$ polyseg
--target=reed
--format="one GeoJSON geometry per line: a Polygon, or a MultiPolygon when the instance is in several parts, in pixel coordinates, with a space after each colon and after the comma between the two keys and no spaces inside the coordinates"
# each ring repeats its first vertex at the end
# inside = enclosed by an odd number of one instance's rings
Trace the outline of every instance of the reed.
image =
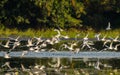
{"type": "MultiPolygon", "coordinates": [[[[45,29],[40,30],[28,29],[26,31],[22,31],[15,29],[10,29],[2,27],[0,27],[0,37],[4,37],[13,36],[14,35],[15,36],[30,37],[40,37],[40,36],[45,38],[49,38],[54,36],[57,35],[57,32],[54,31],[54,29],[50,29],[44,30],[45,29]]],[[[86,34],[90,34],[87,36],[90,38],[94,38],[94,35],[97,34],[94,30],[89,30],[85,31],[73,29],[69,29],[71,30],[67,30],[61,31],[62,36],[63,35],[66,35],[70,37],[71,38],[76,38],[74,37],[78,34],[79,34],[81,35],[77,38],[82,38],[86,36],[86,34]]],[[[120,35],[120,29],[114,29],[116,30],[104,31],[106,30],[102,30],[98,33],[101,33],[101,37],[104,37],[102,36],[107,35],[108,39],[110,37],[114,38],[119,35],[120,35]]]]}

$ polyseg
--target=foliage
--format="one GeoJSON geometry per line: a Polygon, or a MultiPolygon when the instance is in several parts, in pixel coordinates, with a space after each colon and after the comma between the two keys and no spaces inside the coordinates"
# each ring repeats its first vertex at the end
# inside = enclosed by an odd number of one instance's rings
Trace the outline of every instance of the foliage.
{"type": "Polygon", "coordinates": [[[58,27],[65,28],[69,28],[76,27],[76,28],[87,25],[92,27],[95,28],[102,28],[107,27],[104,25],[107,25],[108,21],[113,22],[111,23],[117,26],[115,27],[119,27],[120,22],[119,21],[120,5],[120,1],[118,0],[1,0],[0,3],[0,25],[4,25],[4,27],[12,28],[16,28],[21,30],[25,30],[29,28],[39,29],[54,28],[58,27]],[[114,17],[114,21],[113,19],[114,17]],[[116,17],[118,18],[115,18],[116,17]]]}
{"type": "Polygon", "coordinates": [[[83,0],[83,2],[85,6],[87,14],[86,17],[82,17],[84,18],[83,21],[84,19],[84,24],[91,26],[91,27],[99,29],[102,28],[102,29],[106,27],[108,23],[108,22],[112,22],[110,23],[114,26],[111,27],[115,28],[119,27],[118,24],[120,24],[120,22],[118,20],[120,19],[119,14],[120,16],[119,12],[120,14],[120,1],[118,0],[83,0]]]}

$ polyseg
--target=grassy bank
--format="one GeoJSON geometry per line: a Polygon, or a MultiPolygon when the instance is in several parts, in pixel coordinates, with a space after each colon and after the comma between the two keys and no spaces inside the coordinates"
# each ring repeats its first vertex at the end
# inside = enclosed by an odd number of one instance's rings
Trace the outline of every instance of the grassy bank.
{"type": "MultiPolygon", "coordinates": [[[[45,37],[46,38],[51,37],[57,34],[58,33],[54,31],[54,29],[43,30],[39,30],[29,29],[25,31],[21,31],[16,29],[2,29],[1,27],[0,32],[0,37],[4,37],[13,36],[14,35],[15,36],[30,37],[35,37],[33,36],[40,37],[38,36],[45,37]]],[[[69,29],[71,30],[65,30],[61,32],[62,35],[66,35],[72,38],[73,38],[78,34],[80,34],[79,38],[85,37],[88,32],[89,34],[88,38],[89,37],[90,38],[94,38],[95,34],[97,34],[94,30],[90,30],[84,31],[73,29],[69,29]]],[[[101,33],[101,37],[104,37],[102,36],[107,35],[107,37],[115,37],[120,34],[120,29],[114,29],[116,30],[104,31],[106,30],[102,30],[98,33],[101,33]]]]}

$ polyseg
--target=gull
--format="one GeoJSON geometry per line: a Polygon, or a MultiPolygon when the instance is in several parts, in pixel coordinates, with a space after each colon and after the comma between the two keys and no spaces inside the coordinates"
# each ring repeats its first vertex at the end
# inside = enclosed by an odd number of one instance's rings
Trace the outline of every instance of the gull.
{"type": "Polygon", "coordinates": [[[93,66],[93,63],[92,62],[88,62],[88,66],[93,66]]]}
{"type": "Polygon", "coordinates": [[[60,41],[59,37],[58,39],[57,37],[54,41],[54,43],[59,43],[60,41]]]}
{"type": "Polygon", "coordinates": [[[40,51],[44,52],[48,50],[46,49],[40,49],[40,51]]]}
{"type": "Polygon", "coordinates": [[[104,46],[108,48],[105,48],[102,50],[100,52],[104,50],[113,50],[114,49],[113,44],[113,40],[110,44],[110,46],[104,45],[104,46]]]}
{"type": "Polygon", "coordinates": [[[18,45],[19,47],[20,43],[21,42],[17,41],[13,43],[13,47],[9,50],[10,53],[12,49],[13,51],[18,45]]]}
{"type": "Polygon", "coordinates": [[[95,66],[94,67],[95,69],[100,70],[100,63],[99,58],[95,66]]]}
{"type": "Polygon", "coordinates": [[[40,66],[40,64],[39,66],[36,62],[34,68],[39,68],[40,66]]]}
{"type": "Polygon", "coordinates": [[[22,63],[21,66],[22,71],[26,71],[26,72],[30,71],[30,69],[26,69],[22,63]]]}
{"type": "Polygon", "coordinates": [[[59,50],[64,50],[62,49],[67,48],[67,44],[62,44],[59,48],[59,50]]]}
{"type": "Polygon", "coordinates": [[[88,40],[88,35],[90,34],[88,34],[82,39],[84,40],[88,40]]]}
{"type": "Polygon", "coordinates": [[[30,51],[34,51],[34,47],[29,47],[29,49],[30,51]]]}
{"type": "Polygon", "coordinates": [[[46,68],[44,65],[43,65],[38,69],[43,70],[46,68]]]}
{"type": "Polygon", "coordinates": [[[48,51],[51,52],[57,52],[57,50],[53,48],[52,48],[48,51]]]}
{"type": "MultiPolygon", "coordinates": [[[[66,48],[70,50],[71,51],[75,50],[74,49],[74,45],[75,47],[77,45],[76,41],[75,43],[70,43],[70,46],[69,46],[66,44],[62,44],[60,48],[61,48],[63,45],[65,49],[66,48]]],[[[62,50],[63,50],[63,49],[62,48],[62,50]]]]}
{"type": "Polygon", "coordinates": [[[8,52],[6,53],[5,51],[4,58],[7,58],[5,59],[11,58],[8,52]]]}
{"type": "Polygon", "coordinates": [[[18,42],[14,42],[14,45],[19,46],[20,45],[20,41],[16,41],[18,42]]]}
{"type": "Polygon", "coordinates": [[[27,51],[23,51],[21,55],[21,57],[22,57],[29,52],[27,51]]]}
{"type": "Polygon", "coordinates": [[[114,50],[118,50],[118,46],[120,46],[120,44],[116,44],[118,45],[115,45],[114,50]]]}
{"type": "Polygon", "coordinates": [[[54,45],[54,43],[51,39],[51,42],[47,43],[53,45],[54,45]]]}
{"type": "Polygon", "coordinates": [[[61,35],[61,37],[66,38],[64,39],[68,39],[70,37],[66,35],[66,36],[61,35]]]}
{"type": "Polygon", "coordinates": [[[35,51],[36,50],[41,48],[40,47],[36,45],[37,46],[34,46],[35,51]]]}
{"type": "Polygon", "coordinates": [[[32,39],[28,39],[28,42],[27,40],[28,44],[26,46],[28,47],[33,46],[32,39]]]}
{"type": "Polygon", "coordinates": [[[42,70],[46,69],[45,68],[45,66],[43,64],[42,66],[37,64],[35,64],[34,68],[42,70]]]}
{"type": "Polygon", "coordinates": [[[54,68],[54,71],[55,75],[64,75],[64,73],[60,72],[64,69],[67,68],[68,70],[69,66],[65,66],[61,64],[59,67],[54,68]]]}
{"type": "Polygon", "coordinates": [[[40,45],[40,49],[42,47],[46,47],[47,46],[46,42],[44,42],[40,45]]]}
{"type": "Polygon", "coordinates": [[[59,43],[60,42],[60,38],[53,37],[50,39],[52,40],[48,39],[49,40],[48,44],[54,45],[55,43],[59,43]]]}
{"type": "Polygon", "coordinates": [[[41,66],[39,69],[39,65],[36,67],[31,68],[30,72],[31,71],[32,74],[33,72],[33,75],[35,74],[36,75],[47,75],[44,69],[45,69],[45,66],[41,66]]]}
{"type": "Polygon", "coordinates": [[[54,29],[54,31],[58,31],[56,32],[58,33],[55,37],[59,38],[61,35],[60,31],[58,29],[54,29]]]}
{"type": "Polygon", "coordinates": [[[107,26],[106,30],[111,30],[111,26],[110,22],[108,22],[108,26],[107,26]]]}
{"type": "Polygon", "coordinates": [[[80,50],[80,48],[75,48],[75,51],[73,52],[78,53],[80,50]]]}
{"type": "Polygon", "coordinates": [[[34,46],[34,52],[39,52],[41,48],[40,49],[37,45],[35,48],[34,46]]]}
{"type": "Polygon", "coordinates": [[[29,49],[30,51],[39,52],[40,48],[41,47],[35,46],[30,46],[29,49]]]}
{"type": "Polygon", "coordinates": [[[41,70],[44,70],[45,68],[45,66],[43,64],[42,66],[37,64],[37,62],[34,67],[35,68],[39,69],[38,68],[41,70]]]}
{"type": "Polygon", "coordinates": [[[105,40],[106,36],[106,34],[101,40],[101,41],[105,41],[106,39],[105,40]]]}
{"type": "Polygon", "coordinates": [[[83,44],[81,48],[82,50],[86,45],[89,49],[91,47],[87,44],[85,43],[88,41],[83,41],[83,44]]]}
{"type": "Polygon", "coordinates": [[[52,41],[55,45],[55,43],[59,43],[60,42],[60,38],[55,36],[56,37],[52,37],[52,41]]]}
{"type": "Polygon", "coordinates": [[[23,72],[28,72],[29,74],[30,75],[34,75],[32,74],[30,69],[26,69],[23,64],[21,64],[21,68],[23,72]]]}
{"type": "Polygon", "coordinates": [[[49,44],[53,45],[55,40],[57,39],[51,38],[53,39],[48,39],[44,41],[48,44],[49,44]]]}
{"type": "Polygon", "coordinates": [[[10,62],[5,62],[5,64],[0,67],[4,67],[7,66],[11,71],[12,69],[10,65],[10,62]]]}
{"type": "Polygon", "coordinates": [[[103,66],[108,68],[112,68],[112,66],[107,64],[103,64],[103,66]]]}
{"type": "Polygon", "coordinates": [[[93,45],[95,44],[91,41],[86,41],[88,40],[84,41],[83,40],[83,44],[81,49],[82,49],[86,46],[90,49],[91,49],[93,48],[89,45],[93,45]]]}
{"type": "Polygon", "coordinates": [[[109,42],[111,42],[111,40],[107,39],[103,42],[103,46],[104,46],[109,42]]]}
{"type": "Polygon", "coordinates": [[[0,46],[6,47],[4,48],[9,48],[10,46],[9,47],[10,40],[8,40],[5,45],[0,44],[2,45],[0,46]]]}
{"type": "Polygon", "coordinates": [[[20,45],[20,42],[18,41],[14,42],[13,45],[12,50],[16,48],[16,47],[20,45]]]}
{"type": "MultiPolygon", "coordinates": [[[[82,49],[86,46],[88,41],[83,41],[82,48],[80,49],[82,49]]],[[[88,47],[89,48],[90,48],[89,44],[88,47]]]]}
{"type": "Polygon", "coordinates": [[[73,43],[71,43],[69,48],[69,46],[66,47],[71,51],[75,50],[74,49],[74,46],[77,46],[77,43],[75,42],[73,43]]]}
{"type": "Polygon", "coordinates": [[[56,40],[58,40],[54,37],[50,38],[52,39],[48,39],[45,41],[49,44],[54,45],[56,40]]]}
{"type": "Polygon", "coordinates": [[[113,39],[112,37],[113,41],[114,42],[120,42],[118,39],[119,37],[119,35],[117,36],[113,39]]]}
{"type": "Polygon", "coordinates": [[[96,33],[95,38],[99,41],[100,41],[100,37],[101,33],[97,34],[96,33]]]}
{"type": "Polygon", "coordinates": [[[9,37],[10,40],[19,41],[17,40],[21,37],[19,35],[16,39],[14,38],[9,37]]]}
{"type": "Polygon", "coordinates": [[[40,36],[38,39],[38,37],[34,37],[37,41],[36,45],[37,45],[41,42],[43,42],[43,41],[40,36]]]}
{"type": "Polygon", "coordinates": [[[90,45],[94,45],[95,44],[91,41],[85,40],[83,40],[83,43],[81,48],[83,51],[83,48],[87,47],[91,50],[89,51],[94,50],[98,50],[90,45]]]}
{"type": "Polygon", "coordinates": [[[48,66],[49,65],[54,68],[56,68],[60,67],[61,62],[59,57],[58,59],[57,57],[57,63],[56,64],[52,64],[48,62],[48,66]]]}
{"type": "Polygon", "coordinates": [[[44,41],[48,43],[52,42],[52,40],[48,39],[44,41]]]}
{"type": "Polygon", "coordinates": [[[114,49],[113,44],[113,42],[111,42],[109,48],[107,45],[106,48],[107,46],[109,50],[110,50],[114,49]]]}

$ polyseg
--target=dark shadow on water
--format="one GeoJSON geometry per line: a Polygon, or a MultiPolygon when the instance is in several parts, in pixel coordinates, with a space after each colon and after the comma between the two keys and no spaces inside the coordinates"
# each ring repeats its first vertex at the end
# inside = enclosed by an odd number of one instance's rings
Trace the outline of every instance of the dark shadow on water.
{"type": "MultiPolygon", "coordinates": [[[[32,66],[36,65],[35,64],[48,66],[48,62],[52,62],[53,59],[56,59],[54,58],[9,58],[11,59],[0,58],[0,67],[2,65],[6,62],[10,62],[11,67],[21,67],[20,64],[23,64],[27,67],[32,66]]],[[[60,58],[60,60],[61,64],[68,65],[72,68],[84,68],[88,67],[87,63],[90,62],[94,62],[94,63],[98,61],[98,59],[96,58],[92,58],[86,59],[88,58],[83,59],[79,58],[60,58]]],[[[120,69],[120,65],[119,62],[120,64],[120,59],[114,59],[116,58],[112,59],[99,59],[99,61],[103,64],[107,64],[111,65],[113,69],[118,68],[116,69],[120,69]]]]}
{"type": "MultiPolygon", "coordinates": [[[[120,71],[119,72],[120,66],[120,59],[90,59],[84,58],[86,59],[82,59],[76,58],[78,59],[66,58],[61,58],[60,61],[61,66],[64,65],[64,66],[68,66],[68,68],[64,68],[60,70],[60,73],[62,73],[62,75],[66,75],[64,74],[66,73],[70,75],[75,75],[77,71],[78,72],[79,72],[81,75],[84,70],[85,72],[91,74],[89,75],[93,75],[97,74],[98,75],[103,73],[108,74],[109,74],[108,71],[111,72],[115,70],[116,68],[119,73],[120,71]],[[93,67],[95,66],[92,66],[93,64],[97,64],[98,60],[100,61],[98,62],[102,63],[100,65],[100,69],[102,70],[98,70],[93,67]],[[108,65],[113,67],[104,67],[104,65],[108,65]],[[91,65],[90,67],[90,62],[91,64],[91,65]]],[[[21,70],[21,64],[24,65],[25,68],[28,69],[34,68],[34,66],[38,65],[42,66],[43,64],[46,68],[45,70],[47,74],[48,75],[59,75],[55,70],[55,69],[59,70],[60,67],[58,67],[54,68],[49,65],[48,62],[54,64],[57,62],[55,61],[57,58],[54,60],[54,58],[42,58],[38,59],[34,58],[12,58],[8,59],[0,58],[0,66],[1,68],[0,73],[3,73],[3,75],[7,72],[9,72],[9,69],[6,67],[1,67],[7,62],[11,63],[9,64],[11,67],[12,68],[17,68],[17,70],[13,70],[14,72],[18,71],[19,73],[20,74],[25,75],[29,73],[27,72],[25,72],[21,70]]]]}

